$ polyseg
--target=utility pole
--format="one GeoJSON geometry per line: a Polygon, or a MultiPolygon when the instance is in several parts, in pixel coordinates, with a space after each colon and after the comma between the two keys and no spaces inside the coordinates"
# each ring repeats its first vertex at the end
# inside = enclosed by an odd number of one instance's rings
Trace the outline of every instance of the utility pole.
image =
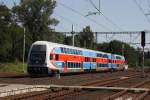
{"type": "Polygon", "coordinates": [[[122,56],[124,56],[124,43],[122,41],[122,56]]]}
{"type": "Polygon", "coordinates": [[[74,46],[74,32],[73,29],[74,31],[73,27],[74,28],[72,23],[72,33],[71,31],[72,35],[72,46],[74,46]]]}
{"type": "Polygon", "coordinates": [[[26,43],[25,38],[26,38],[25,31],[26,33],[25,25],[21,24],[23,23],[18,23],[19,26],[23,28],[23,53],[22,58],[23,62],[22,60],[23,64],[22,68],[23,67],[22,69],[25,74],[25,63],[24,65],[25,61],[25,58],[24,60],[25,56],[25,41],[26,43]]]}
{"type": "Polygon", "coordinates": [[[98,43],[98,35],[96,31],[95,34],[95,43],[98,43]]]}
{"type": "Polygon", "coordinates": [[[144,52],[145,40],[145,32],[143,30],[141,33],[141,40],[142,52],[142,76],[144,77],[145,76],[144,73],[144,52]]]}
{"type": "Polygon", "coordinates": [[[23,49],[23,71],[25,74],[25,63],[24,65],[25,59],[24,60],[25,57],[25,36],[26,38],[25,31],[25,27],[23,28],[24,32],[24,36],[23,49]]]}
{"type": "Polygon", "coordinates": [[[99,0],[99,16],[101,12],[100,11],[101,11],[100,8],[100,0],[99,0]]]}

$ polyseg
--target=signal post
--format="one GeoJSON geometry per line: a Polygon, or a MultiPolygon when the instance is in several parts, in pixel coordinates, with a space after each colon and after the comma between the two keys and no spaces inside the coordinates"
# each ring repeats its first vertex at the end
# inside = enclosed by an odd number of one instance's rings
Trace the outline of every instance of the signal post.
{"type": "Polygon", "coordinates": [[[142,77],[145,77],[144,70],[144,53],[145,41],[145,31],[142,31],[141,34],[141,40],[142,52],[142,77]]]}

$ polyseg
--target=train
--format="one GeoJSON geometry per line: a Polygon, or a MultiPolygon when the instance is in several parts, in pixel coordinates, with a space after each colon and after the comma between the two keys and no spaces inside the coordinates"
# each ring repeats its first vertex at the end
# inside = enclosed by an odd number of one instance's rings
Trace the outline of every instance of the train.
{"type": "Polygon", "coordinates": [[[31,75],[43,75],[45,74],[50,75],[56,73],[66,73],[85,72],[89,72],[96,71],[94,72],[103,71],[113,71],[122,70],[124,69],[125,61],[125,57],[121,55],[114,54],[98,51],[82,48],[72,46],[56,43],[51,42],[47,41],[35,41],[31,46],[28,54],[27,65],[27,72],[31,75]]]}

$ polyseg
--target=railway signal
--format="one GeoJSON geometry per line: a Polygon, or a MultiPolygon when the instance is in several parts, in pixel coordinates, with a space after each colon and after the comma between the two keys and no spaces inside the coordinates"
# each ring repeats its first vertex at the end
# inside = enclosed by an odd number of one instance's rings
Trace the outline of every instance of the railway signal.
{"type": "Polygon", "coordinates": [[[145,32],[143,30],[141,33],[141,44],[143,48],[145,45],[145,32]]]}
{"type": "Polygon", "coordinates": [[[142,52],[142,76],[144,77],[145,76],[144,71],[144,52],[145,40],[145,31],[142,31],[141,34],[141,40],[142,52]]]}

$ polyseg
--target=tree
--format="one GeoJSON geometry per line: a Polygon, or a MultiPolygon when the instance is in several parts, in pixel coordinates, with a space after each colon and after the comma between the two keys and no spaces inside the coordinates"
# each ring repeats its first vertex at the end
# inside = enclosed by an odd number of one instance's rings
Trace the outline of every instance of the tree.
{"type": "Polygon", "coordinates": [[[9,56],[10,49],[10,45],[11,47],[10,42],[10,36],[9,29],[11,21],[11,13],[9,8],[8,8],[4,5],[0,5],[0,47],[1,45],[0,54],[0,61],[7,61],[9,59],[10,55],[9,56]]]}
{"type": "Polygon", "coordinates": [[[20,60],[21,60],[23,55],[22,56],[23,52],[23,48],[22,50],[23,46],[23,37],[24,31],[23,33],[23,28],[22,28],[16,24],[17,23],[12,22],[10,28],[9,27],[10,31],[10,38],[11,50],[10,55],[11,53],[11,59],[12,61],[17,59],[20,60]]]}
{"type": "Polygon", "coordinates": [[[81,47],[89,48],[93,48],[94,38],[93,32],[92,31],[90,27],[91,26],[85,26],[87,27],[83,28],[83,31],[79,33],[79,35],[81,47]]]}
{"type": "Polygon", "coordinates": [[[22,22],[26,29],[26,34],[28,33],[30,38],[31,35],[31,38],[32,42],[39,40],[44,40],[44,36],[50,32],[52,31],[52,30],[51,26],[54,25],[54,26],[58,24],[58,21],[54,18],[51,17],[51,16],[56,5],[56,1],[54,0],[21,0],[20,5],[16,6],[13,8],[13,12],[15,12],[18,17],[18,21],[21,22],[22,22]]]}

